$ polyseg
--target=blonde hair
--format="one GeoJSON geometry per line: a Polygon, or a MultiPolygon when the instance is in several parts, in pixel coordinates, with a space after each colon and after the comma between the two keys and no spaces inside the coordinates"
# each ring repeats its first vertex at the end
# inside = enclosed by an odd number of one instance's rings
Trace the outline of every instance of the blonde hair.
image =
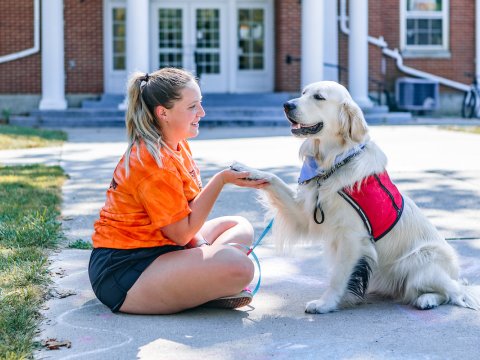
{"type": "Polygon", "coordinates": [[[129,173],[129,161],[133,145],[137,145],[137,156],[140,161],[140,142],[143,141],[147,149],[160,167],[162,163],[160,148],[164,148],[169,149],[162,137],[161,129],[155,114],[155,108],[160,105],[168,109],[172,108],[175,102],[181,99],[181,91],[192,81],[196,81],[196,78],[186,70],[174,68],[163,68],[150,74],[146,74],[138,72],[133,73],[129,79],[128,84],[128,105],[126,113],[126,124],[128,143],[128,147],[125,156],[125,166],[127,177],[129,173]]]}

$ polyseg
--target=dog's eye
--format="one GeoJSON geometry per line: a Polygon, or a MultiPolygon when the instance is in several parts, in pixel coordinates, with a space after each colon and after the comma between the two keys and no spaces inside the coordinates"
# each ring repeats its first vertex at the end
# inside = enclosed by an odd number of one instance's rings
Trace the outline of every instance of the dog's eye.
{"type": "Polygon", "coordinates": [[[315,100],[325,100],[325,98],[319,94],[314,94],[313,97],[315,100]]]}

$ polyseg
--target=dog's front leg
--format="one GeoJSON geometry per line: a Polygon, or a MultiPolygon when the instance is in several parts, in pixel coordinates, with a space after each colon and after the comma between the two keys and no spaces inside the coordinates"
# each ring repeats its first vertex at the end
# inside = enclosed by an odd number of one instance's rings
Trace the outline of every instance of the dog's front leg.
{"type": "MultiPolygon", "coordinates": [[[[234,162],[231,166],[232,169],[238,171],[246,171],[250,173],[249,179],[264,179],[268,181],[269,185],[261,189],[266,193],[266,198],[271,208],[275,209],[279,217],[287,219],[292,223],[299,226],[294,226],[299,229],[304,222],[303,209],[296,199],[296,191],[289,187],[284,181],[274,174],[252,168],[237,162],[234,162]]],[[[282,223],[286,223],[286,221],[282,221],[282,223]]]]}
{"type": "Polygon", "coordinates": [[[343,240],[339,243],[336,251],[333,255],[335,259],[328,288],[320,299],[311,301],[307,303],[305,311],[308,313],[326,313],[338,310],[340,303],[358,303],[363,299],[367,290],[369,279],[376,259],[376,255],[374,247],[368,239],[354,239],[358,241],[356,244],[352,242],[343,240]]]}

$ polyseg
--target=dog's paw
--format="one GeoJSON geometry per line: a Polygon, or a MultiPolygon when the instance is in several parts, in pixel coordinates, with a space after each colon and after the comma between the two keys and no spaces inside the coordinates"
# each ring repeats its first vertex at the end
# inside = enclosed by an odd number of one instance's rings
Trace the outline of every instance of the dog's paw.
{"type": "Polygon", "coordinates": [[[245,172],[243,171],[249,172],[255,169],[253,169],[239,162],[235,161],[230,165],[230,169],[236,171],[241,172],[245,172]]]}
{"type": "Polygon", "coordinates": [[[337,310],[337,304],[325,302],[322,298],[318,300],[314,300],[307,303],[305,311],[306,313],[315,314],[322,314],[332,312],[337,310]]]}
{"type": "Polygon", "coordinates": [[[269,181],[271,180],[273,176],[271,174],[254,169],[238,162],[234,162],[230,165],[230,169],[240,172],[249,172],[250,174],[248,178],[246,179],[253,180],[265,180],[269,181]]]}
{"type": "Polygon", "coordinates": [[[418,297],[414,303],[415,307],[421,310],[427,310],[432,309],[440,305],[443,301],[443,296],[439,294],[433,293],[426,293],[418,297]]]}

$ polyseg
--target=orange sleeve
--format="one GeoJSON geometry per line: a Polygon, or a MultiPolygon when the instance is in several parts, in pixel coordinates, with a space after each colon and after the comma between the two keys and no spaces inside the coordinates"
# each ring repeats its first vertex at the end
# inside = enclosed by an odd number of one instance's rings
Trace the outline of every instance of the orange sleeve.
{"type": "Polygon", "coordinates": [[[141,180],[137,187],[138,200],[144,207],[153,224],[160,228],[178,221],[187,216],[191,211],[185,194],[182,180],[179,174],[167,169],[156,169],[155,174],[141,180]]]}

